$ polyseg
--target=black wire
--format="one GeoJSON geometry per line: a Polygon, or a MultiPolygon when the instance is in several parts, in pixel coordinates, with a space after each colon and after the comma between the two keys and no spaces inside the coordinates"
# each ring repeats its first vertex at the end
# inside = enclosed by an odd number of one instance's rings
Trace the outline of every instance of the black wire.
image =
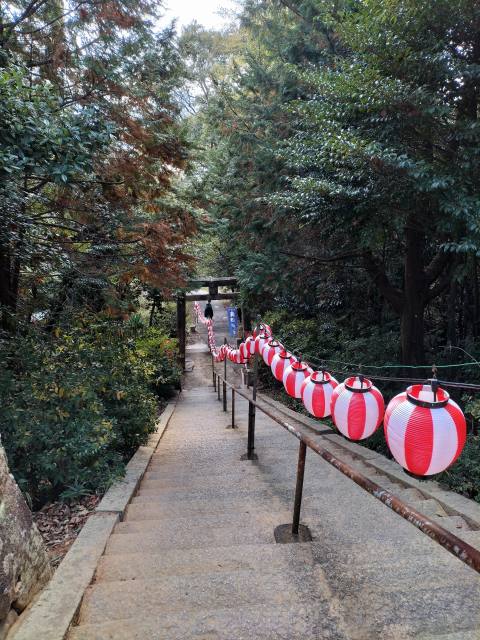
{"type": "MultiPolygon", "coordinates": [[[[326,359],[319,360],[311,356],[303,357],[297,348],[293,349],[283,341],[279,340],[283,347],[294,355],[301,358],[305,363],[315,368],[321,367],[336,375],[349,376],[357,376],[361,373],[360,371],[336,370],[329,367],[325,367],[325,363],[330,361],[326,359]]],[[[393,382],[409,384],[428,384],[432,378],[414,378],[392,377],[373,375],[368,374],[368,379],[375,381],[393,382]]],[[[448,388],[472,391],[480,391],[480,384],[456,382],[443,380],[437,380],[441,387],[448,388]]],[[[387,364],[385,368],[389,368],[387,364]]],[[[358,368],[361,369],[361,364],[358,368]]]]}

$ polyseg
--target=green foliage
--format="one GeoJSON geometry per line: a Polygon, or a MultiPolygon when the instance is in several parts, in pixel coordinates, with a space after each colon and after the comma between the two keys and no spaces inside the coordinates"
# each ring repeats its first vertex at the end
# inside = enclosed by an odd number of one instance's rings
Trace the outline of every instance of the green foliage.
{"type": "Polygon", "coordinates": [[[455,464],[447,470],[435,478],[437,480],[448,487],[480,503],[480,436],[468,435],[464,450],[455,464]]]}
{"type": "Polygon", "coordinates": [[[36,505],[46,501],[104,489],[122,473],[124,462],[128,460],[139,445],[145,444],[154,427],[157,411],[156,396],[167,397],[178,380],[179,373],[175,365],[175,343],[167,338],[157,329],[100,322],[94,318],[85,318],[67,333],[59,331],[50,337],[34,332],[0,344],[2,361],[6,363],[0,374],[0,410],[1,434],[12,471],[20,485],[36,505]]]}

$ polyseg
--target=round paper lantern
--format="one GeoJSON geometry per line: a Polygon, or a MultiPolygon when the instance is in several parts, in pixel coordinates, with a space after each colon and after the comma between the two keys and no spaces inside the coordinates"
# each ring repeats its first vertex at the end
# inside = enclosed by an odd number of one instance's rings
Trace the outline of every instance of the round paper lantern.
{"type": "Polygon", "coordinates": [[[286,368],[285,368],[283,376],[283,382],[285,389],[289,395],[295,398],[300,398],[302,385],[305,379],[309,377],[314,371],[304,362],[295,361],[286,368]]]}
{"type": "Polygon", "coordinates": [[[253,356],[255,353],[255,338],[251,336],[249,336],[245,341],[245,343],[249,356],[253,356]]]}
{"type": "Polygon", "coordinates": [[[462,411],[445,390],[427,385],[418,384],[408,387],[405,392],[399,394],[392,399],[386,409],[384,423],[385,436],[390,450],[396,461],[403,467],[415,475],[426,476],[439,473],[453,464],[463,450],[466,438],[466,421],[462,411]]]}
{"type": "Polygon", "coordinates": [[[258,335],[263,334],[267,336],[267,337],[271,337],[273,334],[270,326],[264,323],[261,323],[255,327],[253,331],[253,336],[255,339],[258,335]]]}
{"type": "Polygon", "coordinates": [[[292,363],[297,361],[297,358],[290,353],[283,349],[274,356],[272,361],[271,366],[272,373],[277,380],[283,382],[283,375],[286,368],[292,363]]]}
{"type": "Polygon", "coordinates": [[[331,399],[331,415],[336,426],[343,435],[352,440],[362,440],[372,435],[381,424],[384,413],[384,401],[381,393],[370,380],[357,376],[349,378],[337,386],[333,391],[331,399]]]}
{"type": "Polygon", "coordinates": [[[266,334],[262,333],[255,338],[255,353],[261,355],[263,350],[263,348],[267,343],[270,337],[266,334]]]}
{"type": "Polygon", "coordinates": [[[261,354],[266,365],[271,366],[272,361],[275,355],[281,351],[284,347],[274,338],[270,338],[264,346],[261,354]]]}
{"type": "Polygon", "coordinates": [[[246,342],[242,342],[239,346],[238,350],[242,360],[244,362],[248,361],[249,355],[248,348],[246,342]]]}
{"type": "Polygon", "coordinates": [[[338,381],[326,371],[317,372],[312,373],[309,377],[304,380],[301,390],[301,396],[304,406],[310,414],[318,418],[323,418],[330,415],[330,407],[333,390],[338,386],[338,381]]]}

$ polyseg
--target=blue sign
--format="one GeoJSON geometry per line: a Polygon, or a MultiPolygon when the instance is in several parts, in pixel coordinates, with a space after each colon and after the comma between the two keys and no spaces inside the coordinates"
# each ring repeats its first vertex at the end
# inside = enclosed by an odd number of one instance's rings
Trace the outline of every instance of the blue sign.
{"type": "Polygon", "coordinates": [[[227,311],[228,326],[229,336],[233,337],[237,337],[238,327],[238,315],[236,307],[228,307],[226,311],[227,311]]]}

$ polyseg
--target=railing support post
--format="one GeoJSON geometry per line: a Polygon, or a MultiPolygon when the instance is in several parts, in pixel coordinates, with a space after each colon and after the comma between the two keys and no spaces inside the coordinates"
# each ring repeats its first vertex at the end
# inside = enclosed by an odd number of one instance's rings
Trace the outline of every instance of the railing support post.
{"type": "Polygon", "coordinates": [[[223,390],[222,388],[223,394],[223,411],[226,412],[227,412],[227,387],[225,379],[223,381],[223,390]]]}
{"type": "Polygon", "coordinates": [[[312,539],[310,532],[307,526],[300,524],[300,518],[302,502],[306,453],[307,447],[305,442],[301,440],[299,446],[299,450],[297,468],[297,474],[293,518],[292,524],[283,524],[275,528],[274,533],[274,538],[277,543],[290,543],[311,541],[312,539]]]}
{"type": "Polygon", "coordinates": [[[256,407],[254,403],[256,401],[257,391],[258,361],[258,354],[255,354],[254,367],[254,376],[252,394],[252,398],[253,402],[249,400],[248,421],[248,431],[247,450],[247,454],[241,457],[242,460],[257,460],[258,458],[254,451],[255,445],[255,429],[256,407]]]}
{"type": "Polygon", "coordinates": [[[233,387],[232,388],[231,410],[231,428],[234,429],[236,428],[235,421],[235,391],[233,387]]]}
{"type": "Polygon", "coordinates": [[[217,398],[219,402],[221,400],[220,393],[220,376],[218,376],[217,379],[217,398]]]}
{"type": "Polygon", "coordinates": [[[292,527],[292,535],[298,535],[299,529],[303,490],[304,476],[306,456],[306,444],[302,441],[300,441],[297,469],[297,474],[295,498],[294,507],[292,527]]]}

